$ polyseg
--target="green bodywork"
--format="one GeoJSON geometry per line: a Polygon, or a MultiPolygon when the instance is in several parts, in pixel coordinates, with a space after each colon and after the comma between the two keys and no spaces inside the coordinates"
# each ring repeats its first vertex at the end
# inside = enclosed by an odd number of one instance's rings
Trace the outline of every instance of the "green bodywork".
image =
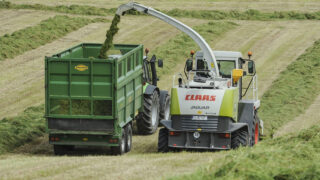
{"type": "Polygon", "coordinates": [[[113,129],[110,131],[94,131],[96,130],[85,131],[53,129],[49,128],[49,136],[59,137],[60,141],[49,143],[53,144],[76,145],[97,145],[114,146],[118,144],[110,144],[108,139],[121,137],[123,127],[132,121],[136,113],[141,107],[143,103],[142,67],[143,55],[143,45],[115,45],[109,52],[120,55],[116,58],[100,59],[98,57],[101,48],[101,44],[81,44],[72,48],[55,55],[45,58],[45,85],[46,89],[45,98],[45,115],[47,119],[67,119],[67,121],[75,119],[80,119],[106,121],[113,121],[113,129]]]}

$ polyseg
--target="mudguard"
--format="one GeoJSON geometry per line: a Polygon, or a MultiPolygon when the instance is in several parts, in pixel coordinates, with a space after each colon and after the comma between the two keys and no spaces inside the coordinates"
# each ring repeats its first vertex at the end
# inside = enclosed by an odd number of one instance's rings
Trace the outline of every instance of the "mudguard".
{"type": "Polygon", "coordinates": [[[153,94],[154,91],[157,90],[159,94],[159,88],[153,85],[149,84],[146,88],[144,94],[149,95],[153,94]]]}
{"type": "Polygon", "coordinates": [[[250,130],[248,128],[248,124],[246,123],[231,123],[229,126],[229,127],[228,131],[231,132],[233,132],[240,129],[244,127],[246,127],[247,130],[250,130]]]}
{"type": "Polygon", "coordinates": [[[161,120],[160,123],[161,124],[170,131],[175,129],[172,128],[172,121],[170,120],[161,120]]]}

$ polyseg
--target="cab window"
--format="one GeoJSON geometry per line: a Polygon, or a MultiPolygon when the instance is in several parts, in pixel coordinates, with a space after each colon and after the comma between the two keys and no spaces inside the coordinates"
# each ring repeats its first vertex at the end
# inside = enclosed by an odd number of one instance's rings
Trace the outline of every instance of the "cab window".
{"type": "Polygon", "coordinates": [[[235,61],[219,60],[217,62],[220,73],[220,75],[224,78],[231,78],[231,74],[232,70],[236,68],[236,66],[235,61]]]}

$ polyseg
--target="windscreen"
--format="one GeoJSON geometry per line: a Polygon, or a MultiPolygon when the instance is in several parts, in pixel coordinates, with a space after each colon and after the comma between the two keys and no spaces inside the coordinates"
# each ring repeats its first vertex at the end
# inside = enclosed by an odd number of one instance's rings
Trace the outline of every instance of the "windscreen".
{"type": "Polygon", "coordinates": [[[235,61],[219,60],[217,62],[220,73],[220,75],[224,78],[231,78],[231,74],[232,70],[236,68],[235,63],[235,61]]]}

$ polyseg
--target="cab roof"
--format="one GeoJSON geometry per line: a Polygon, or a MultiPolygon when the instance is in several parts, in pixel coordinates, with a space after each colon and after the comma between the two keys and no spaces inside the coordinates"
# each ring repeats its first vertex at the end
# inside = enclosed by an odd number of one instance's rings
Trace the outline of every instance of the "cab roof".
{"type": "Polygon", "coordinates": [[[231,59],[235,59],[242,58],[242,54],[241,52],[229,51],[213,51],[214,56],[218,59],[225,59],[223,58],[231,59]]]}

